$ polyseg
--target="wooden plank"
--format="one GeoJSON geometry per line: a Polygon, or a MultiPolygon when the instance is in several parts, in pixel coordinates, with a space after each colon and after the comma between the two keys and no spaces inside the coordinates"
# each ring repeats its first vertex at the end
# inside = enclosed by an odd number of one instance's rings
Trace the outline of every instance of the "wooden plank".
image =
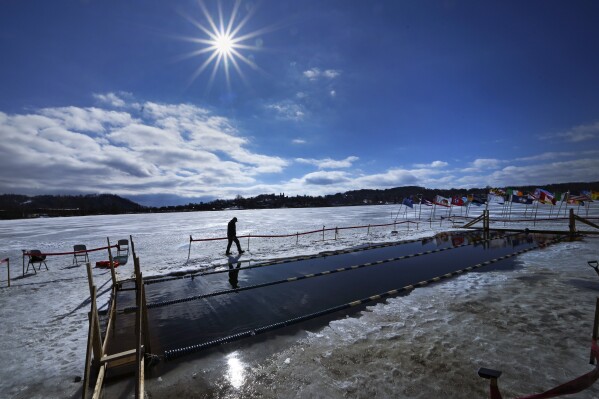
{"type": "Polygon", "coordinates": [[[106,369],[106,365],[102,365],[100,368],[98,376],[93,394],[92,399],[100,399],[101,392],[105,375],[106,369]]]}
{"type": "Polygon", "coordinates": [[[108,316],[108,324],[106,330],[106,334],[105,339],[103,345],[103,353],[106,353],[108,346],[109,342],[110,332],[112,328],[113,322],[116,316],[116,286],[113,285],[112,289],[111,298],[112,296],[111,307],[108,316]]]}
{"type": "Polygon", "coordinates": [[[101,363],[112,362],[116,360],[120,360],[121,359],[129,356],[136,353],[136,349],[133,349],[129,350],[110,355],[106,355],[102,357],[101,362],[101,363]]]}
{"type": "Polygon", "coordinates": [[[94,326],[94,318],[90,317],[89,323],[88,334],[88,340],[87,344],[85,365],[84,372],[83,387],[82,398],[86,399],[88,395],[91,362],[92,344],[93,340],[94,326]]]}
{"type": "Polygon", "coordinates": [[[127,357],[123,358],[112,361],[107,364],[108,368],[113,368],[126,365],[135,364],[136,362],[136,358],[135,354],[134,354],[127,357]]]}

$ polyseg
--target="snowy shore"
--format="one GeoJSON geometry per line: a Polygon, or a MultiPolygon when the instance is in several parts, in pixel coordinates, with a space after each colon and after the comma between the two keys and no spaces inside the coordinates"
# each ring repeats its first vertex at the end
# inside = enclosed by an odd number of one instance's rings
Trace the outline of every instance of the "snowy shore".
{"type": "MultiPolygon", "coordinates": [[[[317,328],[291,330],[256,343],[227,345],[199,357],[178,362],[176,366],[147,381],[148,397],[211,397],[218,398],[257,397],[271,398],[288,397],[397,397],[424,398],[440,394],[446,397],[487,397],[487,382],[475,375],[479,366],[503,369],[500,385],[505,397],[541,391],[589,371],[588,356],[595,299],[599,293],[599,277],[585,262],[598,259],[599,238],[586,238],[580,241],[566,242],[520,255],[515,270],[497,270],[468,274],[367,308],[364,312],[333,320],[317,328]]],[[[21,277],[21,249],[39,249],[45,252],[71,250],[74,244],[86,244],[88,248],[105,246],[107,235],[113,243],[132,234],[145,276],[198,268],[223,263],[224,242],[192,243],[190,259],[187,263],[189,237],[223,237],[226,223],[233,216],[239,217],[238,234],[276,234],[330,227],[389,223],[399,207],[390,205],[340,208],[298,209],[106,216],[0,221],[1,257],[11,258],[11,287],[0,289],[1,351],[8,356],[0,372],[0,396],[11,398],[59,398],[80,396],[81,383],[74,380],[83,373],[89,304],[89,295],[84,267],[71,267],[72,257],[53,257],[48,260],[49,270],[21,277]]],[[[421,222],[417,231],[398,224],[399,235],[392,235],[390,227],[345,231],[335,240],[319,240],[317,236],[298,240],[251,239],[248,258],[259,260],[314,253],[365,244],[429,236],[451,228],[449,221],[421,222]]],[[[106,271],[95,268],[95,279],[104,303],[110,282],[106,271]]],[[[122,279],[131,276],[131,263],[117,270],[122,279]]],[[[590,398],[598,397],[598,386],[575,397],[590,398]]],[[[567,229],[563,221],[535,227],[567,229]]],[[[92,262],[107,258],[106,252],[90,254],[92,262]]],[[[0,279],[6,280],[5,270],[1,269],[0,279]]],[[[431,209],[423,209],[423,219],[431,209]]]]}

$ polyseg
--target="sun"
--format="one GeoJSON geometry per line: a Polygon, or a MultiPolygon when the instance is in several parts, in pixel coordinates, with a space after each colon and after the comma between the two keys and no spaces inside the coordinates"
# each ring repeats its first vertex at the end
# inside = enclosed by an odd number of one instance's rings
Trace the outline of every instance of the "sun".
{"type": "Polygon", "coordinates": [[[215,49],[221,56],[230,57],[233,51],[234,47],[234,41],[233,43],[234,38],[231,36],[221,32],[214,41],[214,45],[215,49]]]}
{"type": "Polygon", "coordinates": [[[269,29],[262,29],[243,34],[241,32],[255,11],[255,7],[249,10],[243,18],[239,18],[241,0],[237,0],[234,4],[228,22],[224,20],[221,4],[218,1],[217,19],[210,13],[203,1],[198,1],[207,25],[201,23],[186,15],[182,15],[187,19],[200,31],[201,37],[187,37],[183,39],[197,44],[201,47],[187,54],[183,58],[191,58],[202,57],[203,61],[194,72],[190,79],[190,84],[212,65],[212,71],[208,82],[210,87],[219,69],[224,72],[227,84],[230,88],[230,68],[234,69],[242,79],[247,83],[241,67],[242,63],[255,70],[260,70],[250,56],[246,56],[242,52],[262,50],[260,35],[264,33],[269,29]],[[257,39],[253,45],[250,40],[257,39]]]}

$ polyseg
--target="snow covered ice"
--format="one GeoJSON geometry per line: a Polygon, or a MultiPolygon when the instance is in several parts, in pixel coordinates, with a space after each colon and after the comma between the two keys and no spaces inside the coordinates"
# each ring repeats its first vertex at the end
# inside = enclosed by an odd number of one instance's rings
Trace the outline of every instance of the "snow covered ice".
{"type": "MultiPolygon", "coordinates": [[[[157,378],[147,380],[146,388],[152,397],[234,397],[297,398],[389,397],[426,398],[436,395],[451,398],[487,398],[488,382],[475,374],[479,366],[503,370],[499,382],[504,398],[540,392],[592,370],[588,363],[595,299],[599,292],[599,277],[586,263],[599,257],[599,237],[580,241],[564,242],[518,256],[516,269],[471,273],[372,306],[349,317],[339,317],[318,327],[278,333],[256,342],[225,345],[193,360],[179,362],[157,378]]],[[[93,249],[132,235],[145,277],[223,264],[226,241],[194,242],[187,262],[189,238],[224,237],[228,220],[238,217],[238,234],[286,234],[323,228],[390,223],[399,206],[395,205],[374,206],[98,216],[0,221],[0,258],[11,258],[11,287],[7,289],[5,264],[0,267],[0,317],[0,349],[5,358],[0,371],[0,398],[59,398],[80,396],[81,382],[73,382],[83,375],[90,295],[84,266],[71,268],[72,256],[47,257],[48,269],[21,279],[21,249],[39,249],[43,252],[70,251],[76,243],[93,249]]],[[[315,253],[373,243],[429,236],[452,228],[450,222],[437,220],[416,225],[397,225],[398,235],[391,234],[391,227],[349,230],[343,230],[336,241],[329,231],[324,242],[319,234],[282,239],[250,239],[246,259],[261,260],[315,253]]],[[[110,280],[107,270],[93,269],[101,305],[106,303],[110,280]]],[[[567,221],[537,223],[536,228],[567,230],[567,221]]],[[[120,278],[129,278],[132,273],[131,262],[115,270],[120,278]]],[[[598,385],[574,397],[593,398],[599,396],[598,385]]],[[[108,259],[106,251],[89,253],[92,262],[108,259]]],[[[431,208],[422,208],[422,219],[427,218],[431,208]]],[[[589,215],[597,215],[599,207],[592,207],[589,215]]],[[[504,227],[524,227],[520,224],[508,223],[504,227]]],[[[411,209],[406,216],[412,219],[417,215],[411,209]]],[[[490,216],[501,214],[496,205],[490,216]]],[[[241,239],[242,248],[247,249],[247,239],[241,239]]],[[[540,208],[538,218],[550,207],[540,208]]]]}

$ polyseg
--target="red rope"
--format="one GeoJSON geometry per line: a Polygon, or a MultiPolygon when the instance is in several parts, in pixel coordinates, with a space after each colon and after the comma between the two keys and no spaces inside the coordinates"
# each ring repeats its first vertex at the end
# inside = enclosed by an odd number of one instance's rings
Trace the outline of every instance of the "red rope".
{"type": "MultiPolygon", "coordinates": [[[[539,394],[536,394],[520,397],[517,399],[542,399],[574,394],[584,390],[592,386],[599,377],[599,347],[596,340],[592,340],[591,349],[593,355],[596,361],[595,369],[575,379],[539,394]]],[[[490,390],[490,399],[502,399],[501,394],[496,384],[491,383],[490,390]]]]}
{"type": "Polygon", "coordinates": [[[23,255],[32,256],[50,256],[69,255],[85,253],[103,250],[105,250],[109,248],[117,248],[120,246],[116,245],[113,245],[109,247],[108,246],[99,248],[89,249],[79,251],[65,252],[49,253],[33,254],[29,252],[24,252],[23,255]]]}
{"type": "MultiPolygon", "coordinates": [[[[249,235],[237,236],[238,239],[243,238],[285,238],[318,233],[329,231],[351,229],[374,227],[382,227],[394,225],[407,223],[411,223],[418,224],[417,222],[407,221],[400,222],[391,223],[383,224],[378,224],[358,226],[343,227],[327,228],[303,232],[287,234],[275,235],[249,235]]],[[[202,238],[194,239],[190,235],[190,242],[210,241],[223,240],[227,240],[227,237],[206,238],[202,238]]]]}

